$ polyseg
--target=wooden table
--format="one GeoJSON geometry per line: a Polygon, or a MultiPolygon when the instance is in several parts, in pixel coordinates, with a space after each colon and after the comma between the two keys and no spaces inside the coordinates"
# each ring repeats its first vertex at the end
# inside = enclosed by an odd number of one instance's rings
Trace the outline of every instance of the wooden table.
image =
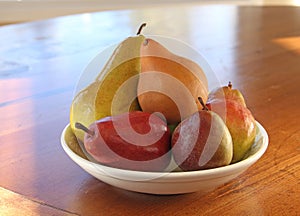
{"type": "Polygon", "coordinates": [[[0,28],[0,167],[0,215],[239,215],[300,215],[300,97],[300,7],[246,7],[214,5],[181,5],[167,7],[112,11],[77,15],[42,21],[4,26],[0,28]],[[252,112],[256,118],[267,130],[270,140],[269,147],[263,157],[243,174],[234,180],[206,195],[202,196],[198,193],[169,196],[149,195],[131,192],[109,186],[86,173],[68,158],[60,144],[60,135],[64,127],[69,121],[69,110],[75,85],[82,71],[91,59],[106,46],[118,42],[135,33],[137,28],[143,21],[149,24],[144,30],[144,34],[155,34],[173,37],[187,42],[203,54],[217,75],[221,84],[226,84],[230,80],[242,91],[252,112]]]}

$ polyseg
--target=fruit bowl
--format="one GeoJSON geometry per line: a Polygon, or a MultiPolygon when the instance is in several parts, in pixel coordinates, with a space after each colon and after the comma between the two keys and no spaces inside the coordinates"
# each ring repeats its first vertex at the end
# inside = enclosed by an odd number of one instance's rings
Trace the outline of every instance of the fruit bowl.
{"type": "Polygon", "coordinates": [[[61,145],[68,156],[78,165],[87,172],[96,178],[110,185],[127,190],[132,191],[151,194],[181,194],[195,192],[206,193],[230,181],[238,176],[245,171],[259,159],[263,155],[267,148],[268,144],[268,134],[260,123],[256,122],[257,128],[257,133],[255,141],[250,150],[242,160],[236,163],[222,167],[211,169],[197,171],[181,172],[177,171],[169,172],[147,172],[119,169],[106,166],[90,161],[75,153],[70,147],[70,133],[72,133],[69,124],[65,127],[61,135],[61,145]]]}

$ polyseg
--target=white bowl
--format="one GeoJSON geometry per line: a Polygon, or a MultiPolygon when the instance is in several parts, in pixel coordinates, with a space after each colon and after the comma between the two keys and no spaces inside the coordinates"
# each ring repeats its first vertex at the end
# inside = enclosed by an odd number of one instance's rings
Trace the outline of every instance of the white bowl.
{"type": "Polygon", "coordinates": [[[211,169],[197,171],[183,172],[147,172],[126,170],[109,167],[95,163],[83,158],[72,151],[68,145],[66,139],[66,135],[70,132],[69,125],[66,126],[61,135],[61,143],[64,150],[71,159],[83,169],[90,174],[100,180],[116,187],[132,191],[153,194],[179,194],[195,192],[199,192],[206,193],[214,189],[235,178],[256,162],[264,153],[266,151],[268,144],[268,136],[262,125],[256,122],[258,130],[255,142],[245,158],[241,161],[227,166],[211,169]]]}

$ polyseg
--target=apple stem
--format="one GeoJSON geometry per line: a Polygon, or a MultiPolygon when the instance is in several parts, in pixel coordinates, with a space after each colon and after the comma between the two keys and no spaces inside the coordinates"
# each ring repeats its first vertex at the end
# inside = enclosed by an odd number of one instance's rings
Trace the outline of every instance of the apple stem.
{"type": "Polygon", "coordinates": [[[138,30],[136,35],[140,35],[142,30],[146,25],[146,23],[142,23],[138,30]]]}
{"type": "Polygon", "coordinates": [[[209,111],[208,107],[206,106],[202,98],[203,97],[198,97],[198,99],[203,108],[203,110],[209,111]]]}
{"type": "Polygon", "coordinates": [[[231,81],[229,81],[228,86],[231,90],[232,89],[232,85],[231,81]]]}
{"type": "Polygon", "coordinates": [[[96,134],[94,132],[90,130],[85,126],[82,124],[78,122],[76,122],[75,125],[76,128],[82,130],[91,136],[94,136],[96,134]]]}

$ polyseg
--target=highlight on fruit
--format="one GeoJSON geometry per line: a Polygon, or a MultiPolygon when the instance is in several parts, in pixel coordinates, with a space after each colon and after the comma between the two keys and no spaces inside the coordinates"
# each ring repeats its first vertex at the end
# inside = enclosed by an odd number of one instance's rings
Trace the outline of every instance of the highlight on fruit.
{"type": "MultiPolygon", "coordinates": [[[[93,74],[97,73],[90,83],[75,94],[70,108],[70,124],[72,131],[87,153],[91,160],[109,167],[129,170],[166,173],[173,171],[194,171],[215,168],[232,164],[242,160],[254,142],[256,133],[255,119],[248,108],[244,97],[231,81],[226,85],[215,88],[210,87],[208,77],[212,77],[212,71],[203,66],[204,58],[192,48],[174,38],[159,40],[160,37],[149,37],[141,33],[146,26],[143,22],[135,35],[127,37],[115,47],[103,68],[98,68],[93,74]],[[183,47],[193,54],[183,55],[176,47],[183,47]],[[195,55],[201,60],[201,64],[196,60],[195,55]],[[171,40],[168,46],[167,40],[171,40]]],[[[91,71],[87,70],[82,76],[88,76],[91,71]]]]}

